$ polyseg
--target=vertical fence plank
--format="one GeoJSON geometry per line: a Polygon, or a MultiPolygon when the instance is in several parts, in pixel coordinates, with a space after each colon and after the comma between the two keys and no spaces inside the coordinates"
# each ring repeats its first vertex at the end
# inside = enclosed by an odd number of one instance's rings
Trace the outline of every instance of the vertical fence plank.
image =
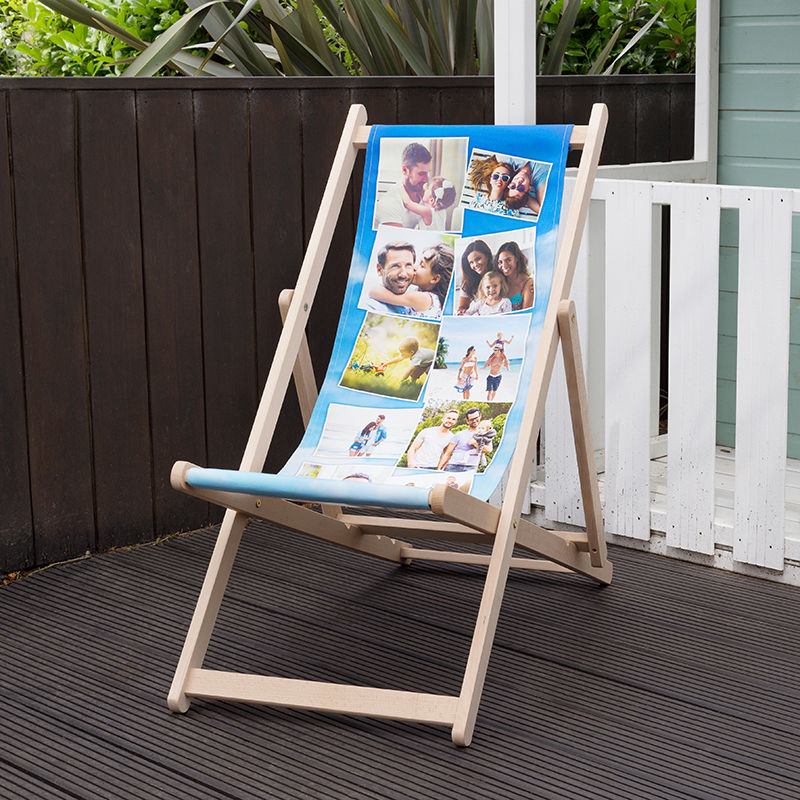
{"type": "Polygon", "coordinates": [[[483,100],[480,90],[470,87],[454,87],[441,95],[441,124],[446,125],[466,124],[470,125],[477,124],[483,124],[483,118],[484,110],[482,104],[483,100]]]}
{"type": "Polygon", "coordinates": [[[95,483],[98,547],[102,549],[151,539],[153,526],[152,471],[139,205],[138,172],[134,93],[130,91],[84,91],[76,94],[79,112],[79,164],[89,346],[93,445],[95,457],[95,483]]]}
{"type": "Polygon", "coordinates": [[[669,160],[670,144],[670,84],[650,83],[634,84],[636,117],[635,126],[635,162],[656,162],[669,160]]]}
{"type": "MultiPolygon", "coordinates": [[[[319,209],[319,202],[326,184],[343,125],[350,106],[349,93],[334,89],[308,89],[302,91],[303,183],[304,223],[306,241],[310,234],[319,209]]],[[[354,222],[352,210],[352,187],[350,187],[343,203],[321,279],[308,328],[310,350],[318,383],[323,379],[325,368],[330,358],[336,329],[341,309],[354,241],[354,222]]]]}
{"type": "MultiPolygon", "coordinates": [[[[392,89],[380,89],[365,87],[361,88],[354,88],[351,92],[351,103],[360,104],[366,108],[368,116],[368,124],[388,125],[397,124],[397,98],[396,91],[392,89]]],[[[361,191],[365,158],[363,151],[357,158],[351,182],[353,193],[353,202],[352,209],[354,224],[357,224],[361,197],[361,191]]]]}
{"type": "Polygon", "coordinates": [[[566,120],[564,116],[564,89],[563,85],[550,82],[539,82],[537,86],[537,107],[536,124],[562,124],[566,121],[570,123],[581,123],[585,120],[566,120]]]}
{"type": "Polygon", "coordinates": [[[207,464],[206,453],[200,282],[198,248],[192,98],[189,90],[142,91],[137,94],[137,124],[140,165],[140,192],[147,328],[149,385],[151,401],[151,430],[153,450],[155,526],[158,535],[204,525],[208,519],[208,505],[173,490],[169,482],[171,466],[177,458],[207,464]]]}
{"type": "Polygon", "coordinates": [[[609,114],[608,134],[604,140],[603,155],[602,163],[615,164],[629,164],[635,161],[635,144],[636,118],[635,87],[630,85],[612,85],[602,86],[602,101],[608,106],[609,114]]]}
{"type": "Polygon", "coordinates": [[[4,343],[0,351],[0,408],[3,412],[0,427],[0,453],[4,454],[0,466],[0,573],[31,566],[34,562],[33,531],[31,512],[27,431],[26,419],[16,255],[9,131],[10,121],[7,115],[8,94],[0,91],[0,207],[0,342],[4,343]]]}
{"type": "MultiPolygon", "coordinates": [[[[604,296],[604,241],[605,233],[603,204],[594,200],[590,206],[577,263],[571,296],[575,303],[586,379],[589,407],[589,422],[595,448],[603,430],[604,340],[603,300],[604,296]]],[[[563,354],[556,360],[545,412],[545,509],[547,517],[555,521],[582,526],[585,522],[563,364],[563,354]]],[[[566,209],[573,182],[568,180],[564,203],[566,209]]]]}
{"type": "Polygon", "coordinates": [[[693,159],[694,151],[694,109],[695,87],[694,82],[679,82],[670,85],[670,96],[669,161],[693,159]]]}
{"type": "Polygon", "coordinates": [[[677,185],[672,188],[670,253],[669,388],[666,543],[670,546],[707,554],[714,553],[717,339],[719,268],[720,191],[716,186],[677,185]]]}
{"type": "MultiPolygon", "coordinates": [[[[223,468],[238,469],[256,409],[256,377],[254,272],[251,238],[251,221],[248,154],[249,150],[248,97],[246,90],[197,90],[193,91],[202,304],[207,453],[208,463],[223,468]]],[[[280,195],[283,188],[275,184],[272,191],[280,195]]],[[[211,518],[221,518],[221,510],[215,510],[211,518]]],[[[277,155],[263,154],[270,161],[277,155]]]]}
{"type": "MultiPolygon", "coordinates": [[[[554,366],[545,407],[544,433],[545,443],[545,491],[544,495],[545,513],[549,520],[582,526],[585,522],[577,470],[577,464],[567,392],[562,349],[560,348],[554,366]]],[[[583,325],[582,317],[585,310],[582,288],[585,284],[588,270],[589,236],[589,220],[587,219],[578,256],[571,294],[575,301],[579,324],[583,325]]],[[[575,181],[569,180],[565,188],[563,203],[564,210],[569,207],[575,181]]],[[[586,343],[581,335],[582,347],[586,343]]]]}
{"type": "Polygon", "coordinates": [[[791,256],[791,193],[773,190],[745,189],[740,209],[737,349],[736,434],[733,556],[736,560],[776,569],[783,569],[784,547],[786,458],[791,256]]]}
{"type": "MultiPolygon", "coordinates": [[[[255,282],[258,378],[259,395],[275,355],[274,344],[278,339],[281,327],[278,299],[281,290],[295,286],[304,252],[302,182],[298,179],[303,173],[301,129],[300,90],[283,88],[252,90],[250,105],[250,154],[255,282]]],[[[281,424],[276,430],[266,461],[266,469],[271,472],[280,469],[299,441],[303,430],[295,389],[290,386],[281,414],[281,424]]]]}
{"type": "MultiPolygon", "coordinates": [[[[600,89],[597,85],[576,84],[565,89],[563,100],[563,122],[570,124],[587,124],[593,103],[601,101],[600,89]]],[[[581,151],[574,150],[569,153],[568,162],[568,167],[577,167],[580,161],[581,151]]],[[[606,153],[610,133],[607,133],[604,140],[604,146],[601,155],[601,163],[609,163],[606,153]]]]}
{"type": "Polygon", "coordinates": [[[651,357],[650,344],[651,304],[652,228],[651,187],[646,183],[620,182],[609,192],[606,204],[606,325],[605,438],[605,526],[610,533],[646,540],[650,538],[649,464],[651,357]]]}
{"type": "Polygon", "coordinates": [[[437,88],[433,89],[427,89],[420,87],[402,87],[397,89],[398,117],[398,123],[403,125],[412,124],[440,124],[441,118],[441,90],[437,88]]]}
{"type": "Polygon", "coordinates": [[[36,563],[45,563],[73,557],[95,546],[95,534],[91,436],[89,416],[82,265],[76,165],[74,100],[71,92],[25,90],[11,92],[12,141],[25,378],[36,563]]]}

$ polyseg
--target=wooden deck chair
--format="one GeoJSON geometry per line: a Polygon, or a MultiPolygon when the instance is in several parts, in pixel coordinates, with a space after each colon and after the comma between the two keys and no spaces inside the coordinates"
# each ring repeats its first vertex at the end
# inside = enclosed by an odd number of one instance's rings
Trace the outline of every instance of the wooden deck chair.
{"type": "Polygon", "coordinates": [[[593,106],[588,126],[472,127],[369,127],[364,106],[351,106],[294,291],[284,290],[280,303],[285,322],[239,471],[203,468],[177,461],[172,472],[172,486],[201,499],[227,508],[168,697],[171,711],[186,712],[193,698],[211,698],[447,725],[457,746],[470,745],[509,568],[574,572],[610,584],[613,569],[606,555],[574,306],[568,297],[608,116],[604,105],[593,106]],[[226,672],[202,668],[205,655],[245,526],[253,517],[393,562],[417,559],[489,566],[459,696],[441,695],[226,672]],[[561,340],[585,513],[586,533],[547,530],[520,517],[559,339],[561,340]],[[358,150],[368,148],[355,253],[332,363],[318,398],[304,331],[358,150]],[[277,476],[261,473],[291,376],[293,374],[307,431],[298,451],[277,476]],[[477,340],[489,329],[484,352],[500,362],[505,390],[498,381],[487,383],[486,403],[477,387],[472,402],[485,410],[477,415],[463,405],[474,371],[458,361],[466,324],[477,340]],[[464,289],[470,314],[458,316],[456,304],[461,302],[459,277],[465,279],[470,255],[466,251],[480,238],[496,262],[487,278],[486,263],[478,271],[484,274],[477,294],[464,289]],[[405,541],[416,537],[491,544],[491,555],[419,548],[405,541]],[[568,210],[560,215],[567,151],[583,150],[568,210]],[[429,519],[345,513],[343,507],[378,507],[429,512],[429,519]],[[533,281],[511,295],[525,281],[518,254],[527,252],[533,281]],[[504,238],[518,243],[513,262],[504,266],[504,238]],[[502,506],[488,502],[502,475],[505,478],[502,506]],[[490,383],[496,392],[515,392],[510,402],[489,401],[490,383]],[[344,395],[364,414],[338,407],[344,395]],[[530,558],[512,557],[515,544],[534,554],[530,558]],[[437,287],[444,275],[452,286],[445,297],[437,287]],[[556,230],[561,216],[563,226],[556,254],[556,230]],[[408,265],[418,290],[409,290],[408,265]],[[412,456],[408,452],[427,428],[412,456]]]}

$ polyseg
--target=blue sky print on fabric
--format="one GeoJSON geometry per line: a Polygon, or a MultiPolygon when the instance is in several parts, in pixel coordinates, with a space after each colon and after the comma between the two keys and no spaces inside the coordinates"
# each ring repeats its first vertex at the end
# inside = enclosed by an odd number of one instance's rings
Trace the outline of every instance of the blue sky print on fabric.
{"type": "Polygon", "coordinates": [[[280,474],[427,487],[446,482],[485,500],[492,495],[507,467],[520,432],[524,395],[528,390],[552,284],[565,168],[572,126],[372,126],[366,157],[358,228],[338,330],[320,395],[302,441],[280,474]]]}

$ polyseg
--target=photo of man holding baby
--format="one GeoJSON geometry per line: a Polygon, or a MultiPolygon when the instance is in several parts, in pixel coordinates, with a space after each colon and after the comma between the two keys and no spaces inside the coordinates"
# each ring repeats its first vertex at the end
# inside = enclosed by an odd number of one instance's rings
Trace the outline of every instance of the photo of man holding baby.
{"type": "Polygon", "coordinates": [[[408,229],[452,232],[461,230],[463,211],[456,205],[462,190],[466,158],[467,140],[462,138],[422,140],[383,138],[381,142],[377,192],[373,228],[386,225],[408,229]]]}

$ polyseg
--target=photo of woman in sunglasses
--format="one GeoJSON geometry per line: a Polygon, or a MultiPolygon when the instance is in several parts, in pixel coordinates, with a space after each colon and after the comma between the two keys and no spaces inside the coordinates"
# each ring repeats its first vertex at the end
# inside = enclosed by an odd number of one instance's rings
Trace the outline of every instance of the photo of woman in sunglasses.
{"type": "Polygon", "coordinates": [[[545,195],[551,164],[512,156],[473,149],[467,171],[467,177],[461,199],[462,206],[492,214],[522,218],[533,223],[537,220],[545,195]]]}

